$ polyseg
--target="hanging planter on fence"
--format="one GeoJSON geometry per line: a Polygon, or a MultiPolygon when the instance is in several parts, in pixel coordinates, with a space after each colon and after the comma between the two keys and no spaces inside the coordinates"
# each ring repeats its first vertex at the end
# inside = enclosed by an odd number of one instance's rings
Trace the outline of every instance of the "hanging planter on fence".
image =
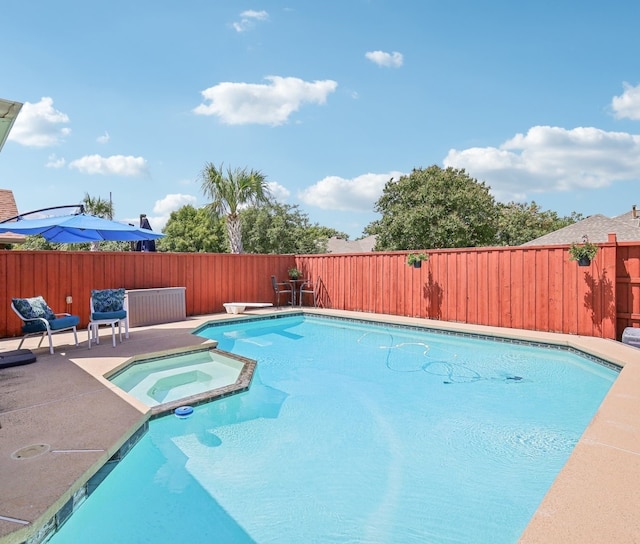
{"type": "Polygon", "coordinates": [[[582,243],[573,242],[569,249],[570,260],[577,261],[579,266],[590,266],[591,262],[597,253],[598,246],[589,242],[587,235],[584,235],[582,243]]]}
{"type": "Polygon", "coordinates": [[[422,261],[428,260],[428,255],[423,253],[418,254],[410,253],[407,257],[407,264],[416,268],[421,268],[422,264],[422,261]]]}

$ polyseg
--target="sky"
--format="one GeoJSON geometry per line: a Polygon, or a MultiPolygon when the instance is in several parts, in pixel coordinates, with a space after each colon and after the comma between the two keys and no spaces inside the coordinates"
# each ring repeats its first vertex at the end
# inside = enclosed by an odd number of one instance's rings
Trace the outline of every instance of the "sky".
{"type": "Polygon", "coordinates": [[[532,3],[509,0],[263,0],[214,2],[210,0],[150,1],[3,0],[2,51],[0,98],[24,103],[0,155],[0,188],[12,190],[20,212],[81,202],[85,194],[113,201],[116,220],[136,222],[146,213],[154,230],[161,230],[172,212],[185,205],[205,206],[200,176],[205,165],[261,170],[278,202],[298,206],[313,222],[359,238],[366,226],[379,217],[374,206],[388,181],[432,165],[463,169],[473,178],[488,185],[497,202],[532,202],[563,216],[572,214],[617,216],[640,204],[640,4],[635,0],[540,0],[532,3]]]}

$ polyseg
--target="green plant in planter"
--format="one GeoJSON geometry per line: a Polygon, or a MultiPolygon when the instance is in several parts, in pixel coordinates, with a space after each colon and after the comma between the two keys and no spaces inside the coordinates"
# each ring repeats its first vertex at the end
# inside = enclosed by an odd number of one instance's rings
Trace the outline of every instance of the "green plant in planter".
{"type": "Polygon", "coordinates": [[[589,242],[586,234],[583,238],[582,243],[572,242],[569,251],[570,260],[577,261],[580,265],[584,265],[588,266],[596,255],[598,249],[597,245],[589,242]]]}
{"type": "Polygon", "coordinates": [[[428,260],[428,255],[424,253],[420,253],[418,254],[414,253],[410,253],[407,257],[407,264],[416,268],[420,268],[423,261],[428,260]]]}
{"type": "Polygon", "coordinates": [[[288,272],[289,278],[294,280],[300,278],[302,274],[296,267],[288,269],[288,272]]]}

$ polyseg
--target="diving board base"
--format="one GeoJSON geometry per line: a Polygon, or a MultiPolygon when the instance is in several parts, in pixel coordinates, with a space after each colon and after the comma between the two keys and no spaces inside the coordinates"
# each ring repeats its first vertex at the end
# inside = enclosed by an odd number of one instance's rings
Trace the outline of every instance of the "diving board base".
{"type": "Polygon", "coordinates": [[[262,303],[240,302],[233,302],[229,303],[223,303],[227,313],[232,314],[237,314],[242,313],[248,308],[260,308],[271,307],[274,305],[271,303],[262,303]]]}

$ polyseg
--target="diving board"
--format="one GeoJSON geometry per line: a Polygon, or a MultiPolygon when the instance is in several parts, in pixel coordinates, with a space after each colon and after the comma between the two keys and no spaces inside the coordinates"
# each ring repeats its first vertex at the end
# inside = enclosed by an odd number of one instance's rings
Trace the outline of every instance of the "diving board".
{"type": "Polygon", "coordinates": [[[271,307],[274,305],[271,303],[266,303],[244,302],[232,302],[223,304],[227,313],[233,314],[237,314],[242,313],[248,308],[260,308],[271,307]]]}

